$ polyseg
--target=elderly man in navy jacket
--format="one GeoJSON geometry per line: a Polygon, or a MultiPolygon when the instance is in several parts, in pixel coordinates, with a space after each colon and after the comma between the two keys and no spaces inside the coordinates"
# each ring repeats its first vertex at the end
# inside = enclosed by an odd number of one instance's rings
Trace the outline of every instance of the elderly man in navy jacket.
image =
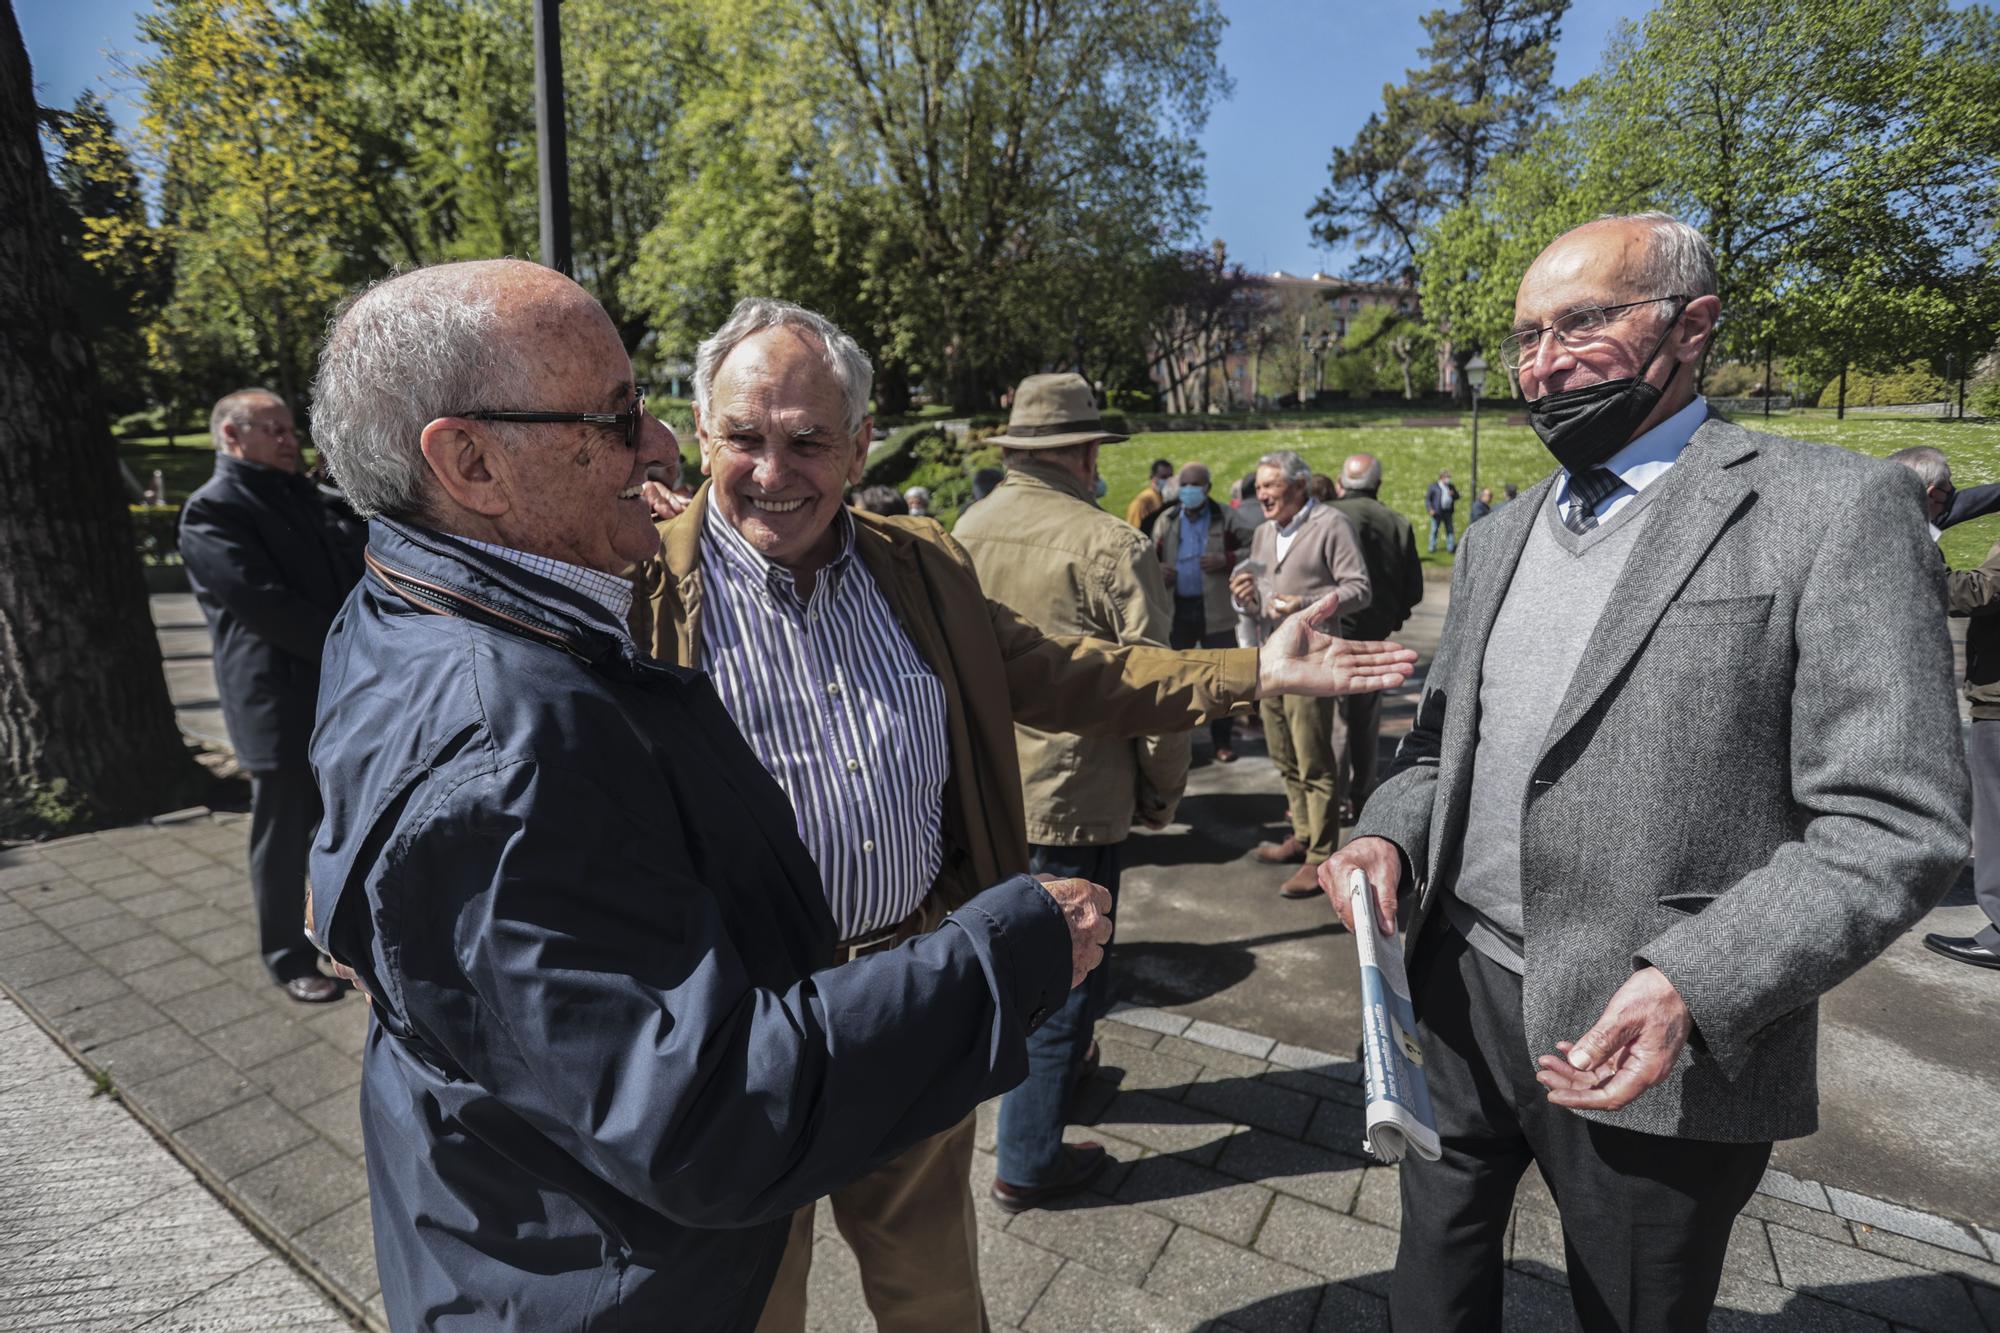
{"type": "Polygon", "coordinates": [[[705,675],[652,662],[626,636],[627,566],[658,548],[640,482],[673,474],[676,442],[645,410],[617,331],[597,303],[559,273],[511,260],[421,269],[367,289],[336,318],[315,382],[317,433],[355,507],[372,517],[365,575],[329,637],[312,759],[328,808],[312,857],[313,914],[322,944],[374,998],[361,1098],[380,1280],[394,1329],[752,1329],[785,1246],[791,1211],[964,1116],[1025,1072],[1025,1036],[1103,956],[1110,898],[1088,882],[1014,877],[972,898],[938,932],[834,968],[834,923],[785,797],[732,725],[705,675]]]}
{"type": "Polygon", "coordinates": [[[260,951],[270,976],[294,1000],[312,1004],[339,998],[337,985],[317,970],[315,951],[304,935],[303,904],[307,850],[321,809],[307,762],[323,643],[334,616],[361,573],[360,548],[310,479],[299,474],[300,455],[289,407],[269,389],[245,389],[224,396],[213,408],[210,430],[217,450],[213,477],[191,495],[181,513],[179,547],[191,585],[211,631],[214,671],[226,727],[238,762],[253,784],[248,863],[259,923],[260,951]]]}

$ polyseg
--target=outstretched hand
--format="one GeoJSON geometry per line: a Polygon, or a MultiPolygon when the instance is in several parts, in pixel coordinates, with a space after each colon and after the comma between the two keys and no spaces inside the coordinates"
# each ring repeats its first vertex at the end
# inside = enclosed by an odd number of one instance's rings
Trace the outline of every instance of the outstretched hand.
{"type": "Polygon", "coordinates": [[[1549,1090],[1549,1101],[1568,1108],[1607,1111],[1623,1108],[1672,1071],[1691,1031],[1692,1020],[1685,1002],[1664,973],[1654,966],[1634,972],[1611,998],[1598,1022],[1577,1041],[1556,1043],[1559,1054],[1540,1056],[1537,1081],[1549,1090]]]}
{"type": "Polygon", "coordinates": [[[1333,633],[1338,618],[1339,596],[1332,592],[1310,607],[1282,622],[1259,651],[1259,698],[1287,694],[1322,697],[1371,693],[1400,686],[1409,677],[1417,661],[1417,652],[1390,641],[1349,641],[1333,633]]]}

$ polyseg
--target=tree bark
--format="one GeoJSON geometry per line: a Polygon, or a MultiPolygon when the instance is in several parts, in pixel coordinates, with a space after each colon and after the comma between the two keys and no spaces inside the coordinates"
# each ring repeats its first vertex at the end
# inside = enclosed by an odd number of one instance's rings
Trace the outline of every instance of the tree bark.
{"type": "Polygon", "coordinates": [[[79,323],[58,246],[50,183],[38,135],[30,66],[11,1],[0,7],[0,195],[9,205],[0,211],[0,494],[7,498],[0,510],[0,833],[15,835],[73,831],[187,805],[205,789],[205,774],[192,760],[175,724],[109,432],[101,411],[96,369],[79,323]]]}

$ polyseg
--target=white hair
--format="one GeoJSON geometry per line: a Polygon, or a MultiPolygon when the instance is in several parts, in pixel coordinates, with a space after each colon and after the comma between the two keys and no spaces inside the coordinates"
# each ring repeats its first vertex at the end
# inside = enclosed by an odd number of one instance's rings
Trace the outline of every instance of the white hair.
{"type": "Polygon", "coordinates": [[[1928,446],[1912,446],[1887,455],[1887,461],[1900,464],[1914,471],[1927,489],[1950,485],[1951,474],[1948,458],[1940,449],[1928,446]]]}
{"type": "Polygon", "coordinates": [[[424,428],[435,419],[496,406],[488,400],[495,388],[519,374],[517,360],[501,335],[497,303],[471,265],[453,264],[419,269],[374,283],[349,296],[333,314],[313,385],[313,437],[350,504],[363,516],[417,517],[429,508],[429,470],[419,445],[424,428]]]}
{"type": "Polygon", "coordinates": [[[741,342],[758,333],[775,328],[798,328],[810,333],[819,341],[829,369],[840,382],[845,398],[847,432],[857,433],[867,416],[872,387],[873,364],[855,340],[826,317],[791,302],[768,297],[747,297],[739,302],[723,325],[698,345],[693,383],[695,408],[705,429],[709,426],[714,379],[723,361],[741,342]]]}
{"type": "Polygon", "coordinates": [[[1308,481],[1312,474],[1311,468],[1297,452],[1288,450],[1268,452],[1258,460],[1257,470],[1269,467],[1279,469],[1288,484],[1308,481]]]}
{"type": "Polygon", "coordinates": [[[248,422],[251,412],[265,403],[275,403],[281,406],[287,406],[282,396],[268,388],[250,387],[231,392],[218,400],[212,409],[209,428],[213,445],[219,452],[224,446],[223,429],[225,425],[243,426],[248,422]]]}
{"type": "Polygon", "coordinates": [[[1665,212],[1650,211],[1626,215],[1607,215],[1597,221],[1641,225],[1651,232],[1647,258],[1631,281],[1651,294],[1693,297],[1715,294],[1718,288],[1714,254],[1708,241],[1696,228],[1665,212]]]}

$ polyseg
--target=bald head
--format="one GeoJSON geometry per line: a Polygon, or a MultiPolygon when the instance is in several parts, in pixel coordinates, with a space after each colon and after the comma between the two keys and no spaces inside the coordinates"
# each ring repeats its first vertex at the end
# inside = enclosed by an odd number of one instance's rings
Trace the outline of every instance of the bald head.
{"type": "Polygon", "coordinates": [[[602,359],[601,331],[612,328],[600,306],[571,279],[540,265],[512,259],[461,262],[421,268],[374,284],[351,296],[337,312],[321,353],[314,385],[314,435],[328,457],[332,471],[359,512],[416,518],[425,513],[432,495],[419,441],[428,422],[476,409],[570,406],[544,396],[574,374],[581,349],[602,359]]]}
{"type": "Polygon", "coordinates": [[[1365,453],[1357,453],[1347,457],[1342,466],[1340,482],[1344,492],[1372,494],[1379,490],[1382,476],[1381,462],[1376,456],[1365,453]]]}
{"type": "Polygon", "coordinates": [[[1178,484],[1206,488],[1210,487],[1212,478],[1210,469],[1204,464],[1197,462],[1190,462],[1183,465],[1178,475],[1178,484]]]}

